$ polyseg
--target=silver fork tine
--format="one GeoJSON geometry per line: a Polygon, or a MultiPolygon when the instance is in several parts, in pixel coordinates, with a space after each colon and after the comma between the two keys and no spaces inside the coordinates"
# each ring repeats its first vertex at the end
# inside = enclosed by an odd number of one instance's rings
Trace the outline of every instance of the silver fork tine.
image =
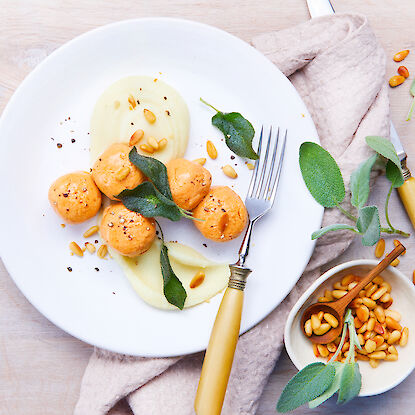
{"type": "Polygon", "coordinates": [[[271,163],[267,177],[266,183],[264,188],[263,191],[263,196],[261,196],[265,199],[269,197],[269,193],[271,188],[271,182],[273,175],[274,170],[277,151],[278,150],[279,134],[280,129],[278,126],[276,138],[273,151],[271,163]]]}
{"type": "Polygon", "coordinates": [[[263,126],[262,126],[259,140],[257,153],[260,157],[255,163],[254,171],[253,171],[250,183],[247,194],[247,197],[250,198],[253,196],[253,191],[255,188],[258,175],[259,163],[261,156],[262,141],[263,135],[263,126]]]}
{"type": "Polygon", "coordinates": [[[259,181],[258,187],[256,191],[255,192],[256,196],[254,196],[258,199],[259,199],[262,192],[263,187],[264,183],[264,178],[268,162],[268,158],[271,139],[272,133],[272,127],[271,125],[268,138],[266,150],[264,158],[262,165],[259,181]]]}
{"type": "Polygon", "coordinates": [[[278,186],[281,171],[283,163],[284,157],[287,138],[287,129],[284,136],[284,140],[282,144],[281,152],[278,161],[277,170],[271,187],[269,191],[269,198],[271,205],[272,206],[274,202],[278,186]]]}

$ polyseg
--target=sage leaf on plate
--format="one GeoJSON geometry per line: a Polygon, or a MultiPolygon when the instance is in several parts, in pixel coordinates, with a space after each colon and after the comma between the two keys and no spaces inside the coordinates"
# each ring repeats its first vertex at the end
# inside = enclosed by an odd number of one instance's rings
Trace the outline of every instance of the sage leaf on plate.
{"type": "Polygon", "coordinates": [[[401,170],[401,164],[399,158],[393,145],[389,140],[383,137],[377,136],[366,136],[366,143],[375,151],[387,159],[391,161],[401,170]]]}
{"type": "Polygon", "coordinates": [[[171,266],[168,255],[168,249],[165,245],[163,240],[162,243],[160,257],[161,270],[163,278],[163,287],[164,295],[168,302],[181,310],[183,309],[187,294],[182,284],[175,274],[171,266]]]}
{"type": "Polygon", "coordinates": [[[356,225],[359,232],[362,233],[362,244],[365,246],[372,246],[379,240],[380,236],[380,229],[381,231],[378,209],[376,206],[366,206],[359,210],[359,216],[356,225]]]}
{"type": "Polygon", "coordinates": [[[314,240],[322,236],[327,233],[332,231],[343,230],[350,230],[358,233],[358,230],[353,226],[345,224],[332,224],[313,232],[311,237],[313,241],[314,240]]]}
{"type": "Polygon", "coordinates": [[[410,88],[410,94],[414,97],[407,116],[406,121],[410,121],[412,117],[413,112],[415,107],[415,80],[414,80],[411,85],[410,88]]]}
{"type": "Polygon", "coordinates": [[[337,361],[335,361],[328,364],[328,365],[332,365],[335,369],[335,376],[333,381],[330,387],[324,392],[316,398],[309,402],[309,408],[314,408],[318,406],[323,403],[336,393],[339,390],[340,386],[341,377],[344,369],[344,364],[337,361]]]}
{"type": "Polygon", "coordinates": [[[339,168],[335,160],[327,151],[317,144],[312,142],[305,142],[300,146],[299,155],[299,160],[301,172],[306,185],[311,194],[318,203],[325,207],[334,207],[341,203],[345,196],[345,188],[343,178],[339,168]]]}
{"type": "Polygon", "coordinates": [[[130,190],[128,189],[123,191],[118,195],[116,197],[121,200],[125,207],[146,217],[155,217],[159,216],[167,218],[173,221],[179,221],[185,214],[177,206],[174,202],[165,196],[157,190],[153,183],[149,182],[145,182],[130,190]]]}
{"type": "Polygon", "coordinates": [[[377,159],[377,155],[375,154],[368,159],[360,164],[358,168],[352,173],[350,180],[350,186],[352,195],[351,200],[352,205],[358,208],[362,208],[367,202],[370,190],[370,173],[372,168],[374,164],[377,159]]]}
{"type": "Polygon", "coordinates": [[[388,161],[386,165],[386,175],[387,179],[391,182],[392,187],[397,188],[403,185],[404,181],[404,180],[401,169],[397,167],[394,163],[389,160],[388,161]]]}
{"type": "Polygon", "coordinates": [[[335,374],[335,367],[332,365],[326,365],[323,363],[319,362],[310,364],[297,373],[288,383],[285,387],[277,403],[277,412],[284,413],[290,411],[318,397],[330,387],[333,382],[335,374]]]}
{"type": "Polygon", "coordinates": [[[216,111],[216,113],[212,118],[212,124],[222,132],[224,136],[226,144],[230,150],[239,156],[254,160],[259,158],[258,154],[253,150],[252,143],[255,134],[255,130],[251,123],[240,114],[241,113],[235,112],[225,113],[220,111],[200,98],[203,103],[216,111]]]}
{"type": "Polygon", "coordinates": [[[343,404],[348,402],[359,394],[361,387],[361,376],[358,364],[354,362],[352,363],[344,363],[344,367],[342,373],[340,381],[340,386],[338,394],[338,403],[343,404]]]}
{"type": "Polygon", "coordinates": [[[172,196],[168,180],[167,171],[166,167],[163,163],[158,160],[154,158],[141,155],[137,152],[135,145],[131,150],[129,154],[129,158],[130,162],[136,166],[140,171],[152,181],[154,185],[158,190],[161,193],[166,197],[172,200],[172,196]]]}

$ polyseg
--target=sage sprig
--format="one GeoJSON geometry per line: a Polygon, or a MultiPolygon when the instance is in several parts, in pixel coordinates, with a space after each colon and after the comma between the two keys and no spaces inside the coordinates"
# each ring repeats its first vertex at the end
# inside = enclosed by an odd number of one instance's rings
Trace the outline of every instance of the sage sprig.
{"type": "Polygon", "coordinates": [[[358,364],[354,361],[354,353],[355,347],[361,349],[357,336],[354,324],[354,320],[350,309],[348,309],[345,316],[344,324],[341,339],[336,351],[327,364],[320,362],[313,363],[308,365],[295,375],[288,383],[284,389],[277,403],[277,411],[283,413],[291,411],[308,402],[310,408],[315,408],[327,400],[337,392],[338,394],[338,404],[343,404],[348,402],[359,394],[361,387],[361,376],[358,364]],[[349,334],[350,347],[348,355],[344,363],[336,361],[337,358],[345,342],[347,330],[349,334]]]}
{"type": "Polygon", "coordinates": [[[221,112],[201,98],[200,99],[201,102],[213,109],[216,113],[212,118],[212,124],[216,127],[223,133],[226,143],[230,150],[239,156],[255,160],[259,158],[258,154],[253,150],[252,143],[255,133],[255,131],[251,123],[239,113],[235,112],[227,113],[221,112]]]}
{"type": "Polygon", "coordinates": [[[392,143],[383,137],[371,136],[366,138],[366,142],[376,153],[360,164],[350,177],[351,203],[358,211],[358,216],[345,209],[341,205],[345,197],[345,188],[341,171],[333,157],[324,149],[316,143],[306,142],[300,146],[299,157],[300,169],[307,188],[318,203],[327,208],[337,208],[346,216],[353,221],[355,225],[343,224],[333,224],[320,229],[312,234],[312,239],[316,239],[329,232],[340,230],[349,230],[362,236],[362,245],[369,246],[374,245],[380,238],[381,232],[392,234],[399,234],[403,236],[409,236],[409,234],[394,227],[390,222],[388,208],[392,189],[403,185],[403,179],[400,162],[392,143]],[[381,227],[378,206],[366,206],[370,191],[370,174],[375,163],[380,161],[386,164],[386,177],[392,183],[385,202],[385,216],[388,227],[381,227]]]}
{"type": "Polygon", "coordinates": [[[406,120],[406,121],[410,121],[412,117],[413,112],[415,107],[415,78],[411,85],[410,89],[410,93],[413,97],[412,103],[409,110],[406,120]]]}

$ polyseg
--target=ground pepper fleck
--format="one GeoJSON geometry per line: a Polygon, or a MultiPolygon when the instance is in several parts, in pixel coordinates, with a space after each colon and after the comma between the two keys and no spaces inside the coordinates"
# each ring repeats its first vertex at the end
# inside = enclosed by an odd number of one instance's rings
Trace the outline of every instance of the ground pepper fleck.
{"type": "Polygon", "coordinates": [[[67,267],[67,270],[70,272],[72,272],[72,268],[71,267],[67,267]]]}

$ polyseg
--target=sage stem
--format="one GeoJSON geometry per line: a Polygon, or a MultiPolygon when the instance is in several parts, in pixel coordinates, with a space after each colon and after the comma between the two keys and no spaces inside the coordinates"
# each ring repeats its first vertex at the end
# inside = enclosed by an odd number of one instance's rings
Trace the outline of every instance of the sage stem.
{"type": "Polygon", "coordinates": [[[200,97],[200,101],[211,108],[217,112],[222,112],[220,111],[210,104],[200,97]]]}

